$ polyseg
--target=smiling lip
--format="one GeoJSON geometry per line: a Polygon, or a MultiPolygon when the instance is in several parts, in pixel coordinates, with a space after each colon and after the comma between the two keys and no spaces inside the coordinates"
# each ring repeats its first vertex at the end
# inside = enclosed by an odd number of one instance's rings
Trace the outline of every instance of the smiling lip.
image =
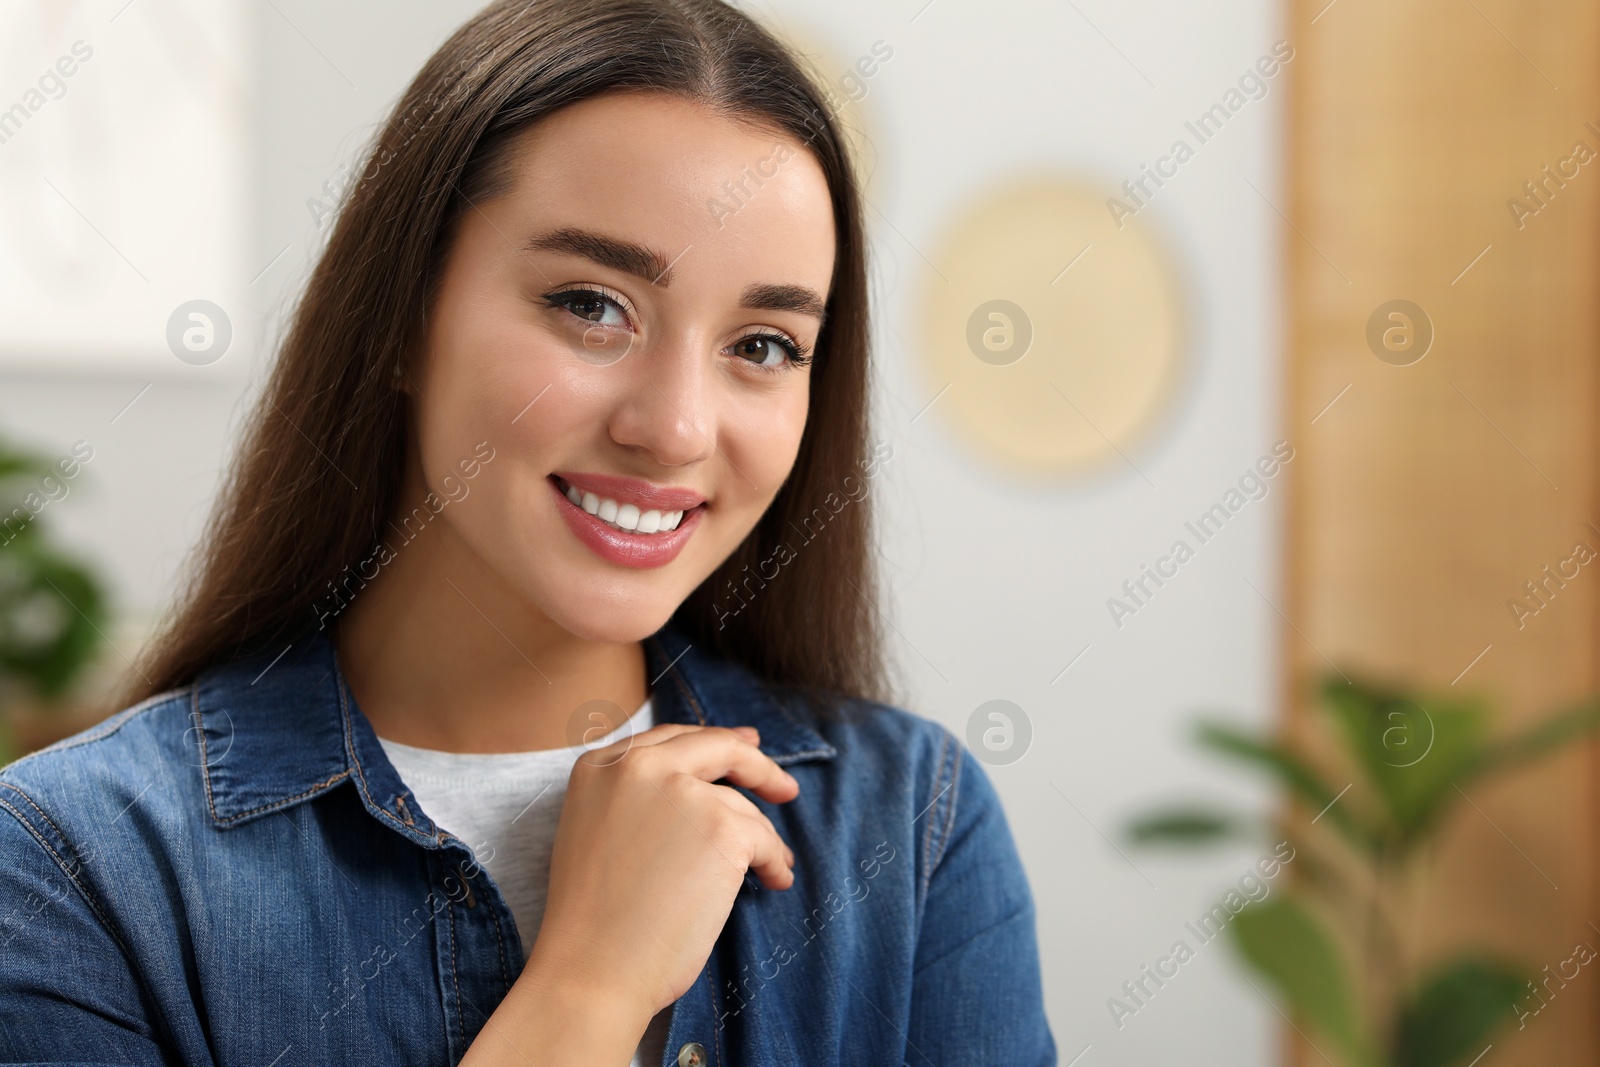
{"type": "Polygon", "coordinates": [[[557,471],[552,474],[582,491],[593,492],[598,496],[636,505],[640,510],[687,511],[705,502],[706,497],[688,488],[656,486],[650,482],[618,476],[562,471],[557,471]]]}
{"type": "Polygon", "coordinates": [[[565,474],[546,478],[562,518],[577,539],[602,559],[624,567],[643,569],[665,566],[677,557],[698,525],[704,510],[702,498],[688,490],[654,489],[656,497],[627,491],[628,487],[649,484],[605,476],[581,475],[571,481],[572,485],[598,493],[602,487],[620,486],[606,489],[607,495],[617,493],[627,502],[646,500],[685,504],[681,521],[674,530],[649,534],[640,534],[623,531],[590,514],[570,501],[555,478],[567,480],[565,474]]]}

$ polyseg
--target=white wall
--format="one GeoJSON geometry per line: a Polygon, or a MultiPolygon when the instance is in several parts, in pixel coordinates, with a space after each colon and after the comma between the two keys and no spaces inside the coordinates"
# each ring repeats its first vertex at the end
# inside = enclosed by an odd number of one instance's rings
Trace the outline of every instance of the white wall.
{"type": "MultiPolygon", "coordinates": [[[[1151,483],[1121,464],[1046,491],[1014,482],[969,456],[934,409],[910,423],[934,393],[914,364],[921,255],[970,195],[1020,169],[1055,168],[1116,186],[1158,155],[1279,36],[1276,8],[1265,0],[1123,5],[1104,0],[933,1],[772,0],[749,9],[792,27],[848,63],[882,38],[895,54],[871,82],[864,109],[880,155],[874,234],[882,434],[896,445],[895,459],[876,482],[885,519],[886,605],[904,639],[894,638],[910,705],[962,734],[976,705],[1001,696],[1025,708],[1036,734],[1025,759],[990,771],[1005,801],[1038,901],[1048,1010],[1065,1065],[1089,1045],[1083,1066],[1174,1061],[1242,1067],[1270,1062],[1277,1021],[1221,944],[1202,947],[1184,930],[1255,858],[1248,848],[1201,861],[1133,852],[1119,838],[1125,818],[1154,799],[1222,794],[1259,807],[1265,795],[1194,754],[1184,730],[1194,710],[1221,709],[1251,723],[1269,722],[1274,691],[1280,478],[1268,498],[1250,505],[1135,617],[1118,630],[1105,604],[1277,440],[1278,218],[1249,183],[1280,207],[1281,76],[1187,164],[1139,218],[1156,226],[1179,265],[1191,320],[1190,375],[1159,433],[1125,451],[1151,483]],[[1106,1000],[1183,936],[1199,954],[1119,1031],[1106,1000]]],[[[133,616],[156,609],[172,590],[183,553],[197,536],[238,419],[261,374],[250,358],[302,279],[321,235],[306,205],[354,154],[424,57],[475,3],[415,0],[282,0],[252,6],[256,100],[251,277],[289,248],[251,289],[268,329],[246,339],[232,379],[158,381],[112,423],[148,380],[0,373],[0,431],[54,449],[85,437],[98,449],[86,480],[50,517],[59,530],[110,569],[122,607],[133,616]]]]}
{"type": "Polygon", "coordinates": [[[848,48],[886,37],[897,49],[870,94],[890,181],[882,205],[894,228],[876,228],[888,285],[881,314],[886,426],[898,448],[887,478],[889,579],[914,706],[961,733],[974,707],[1004,697],[1024,707],[1036,730],[1032,749],[1018,764],[990,768],[1008,809],[1038,901],[1047,1004],[1064,1065],[1086,1049],[1081,1065],[1177,1063],[1240,1065],[1270,1062],[1277,1016],[1243,981],[1226,945],[1201,946],[1182,925],[1200,916],[1255,857],[1250,849],[1201,862],[1136,852],[1121,843],[1118,826],[1153,799],[1229,793],[1258,804],[1262,796],[1197,757],[1185,737],[1194,710],[1219,708],[1259,723],[1270,719],[1277,617],[1245,579],[1276,603],[1278,490],[1250,505],[1119,630],[1104,601],[1160,554],[1276,440],[1277,218],[1245,179],[1278,204],[1282,76],[1180,170],[1139,217],[1161,232],[1180,265],[1192,321],[1191,376],[1163,431],[1128,455],[1153,484],[1122,463],[1051,492],[1019,484],[969,458],[933,410],[907,425],[935,391],[913,367],[917,253],[965,197],[1021,168],[1058,167],[1118,185],[1160,154],[1278,38],[1275,8],[1262,0],[1124,5],[1107,2],[969,4],[936,2],[908,26],[909,3],[863,21],[853,5],[829,5],[831,34],[848,48]],[[1105,1002],[1184,937],[1198,956],[1118,1030],[1105,1002]]]}

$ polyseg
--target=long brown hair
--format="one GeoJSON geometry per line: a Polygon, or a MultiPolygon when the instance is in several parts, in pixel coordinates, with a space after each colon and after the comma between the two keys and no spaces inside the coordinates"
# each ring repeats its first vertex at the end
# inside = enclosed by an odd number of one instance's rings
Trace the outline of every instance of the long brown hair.
{"type": "Polygon", "coordinates": [[[374,141],[294,315],[198,553],[190,584],[151,646],[128,700],[185,685],[209,666],[290,644],[318,628],[316,604],[346,568],[369,556],[397,506],[407,448],[407,412],[395,375],[419,350],[425,317],[456,222],[464,211],[509,189],[513,139],[558,108],[613,91],[665,91],[696,102],[734,119],[781,130],[816,156],[831,191],[837,238],[834,276],[810,380],[810,410],[793,471],[752,533],[673,616],[697,646],[746,665],[768,682],[791,686],[825,711],[840,694],[887,700],[875,594],[869,494],[856,489],[885,453],[868,456],[868,317],[864,232],[854,170],[824,95],[783,46],[747,16],[716,0],[499,0],[468,21],[427,61],[374,141]]]}

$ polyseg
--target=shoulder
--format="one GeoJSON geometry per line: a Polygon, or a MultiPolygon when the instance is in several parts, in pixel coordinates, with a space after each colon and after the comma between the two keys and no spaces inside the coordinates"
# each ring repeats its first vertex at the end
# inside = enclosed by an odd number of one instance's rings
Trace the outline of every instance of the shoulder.
{"type": "Polygon", "coordinates": [[[944,724],[903,708],[857,699],[837,717],[811,712],[808,722],[839,751],[834,784],[828,788],[829,800],[859,822],[875,822],[885,810],[910,830],[903,839],[915,857],[918,899],[932,902],[919,951],[919,967],[957,945],[979,925],[1013,923],[1023,930],[1033,916],[1032,894],[1000,796],[983,760],[944,724]]]}
{"type": "Polygon", "coordinates": [[[825,769],[816,778],[840,809],[861,816],[887,814],[910,826],[925,880],[939,868],[952,844],[975,824],[1005,828],[1004,814],[990,780],[967,746],[942,722],[904,707],[858,698],[847,698],[835,709],[825,709],[789,690],[775,693],[781,711],[821,737],[837,755],[818,766],[825,769]]]}
{"type": "MultiPolygon", "coordinates": [[[[159,782],[179,778],[199,779],[197,772],[184,776],[179,768],[197,769],[203,758],[197,752],[184,759],[192,745],[192,691],[185,689],[161,693],[118,711],[105,720],[0,768],[0,821],[4,838],[14,838],[18,829],[52,851],[72,851],[71,837],[92,836],[93,828],[113,825],[130,804],[146,792],[154,793],[159,782]]],[[[158,790],[170,798],[182,790],[158,790]]]]}
{"type": "Polygon", "coordinates": [[[181,744],[193,725],[193,687],[186,687],[157,694],[114,713],[99,723],[0,767],[0,783],[19,785],[26,783],[37,784],[81,773],[90,768],[107,767],[128,771],[131,762],[154,747],[169,751],[174,741],[181,744]]]}
{"type": "MultiPolygon", "coordinates": [[[[802,712],[803,721],[836,748],[841,767],[853,773],[913,777],[926,789],[954,788],[962,770],[963,743],[945,726],[934,719],[900,706],[852,697],[834,711],[821,711],[807,705],[802,712]]],[[[794,706],[786,702],[786,712],[794,706]]]]}
{"type": "Polygon", "coordinates": [[[886,774],[896,779],[905,773],[924,779],[924,784],[946,784],[960,773],[962,743],[948,728],[934,719],[904,707],[853,696],[835,696],[824,701],[792,688],[770,685],[765,688],[779,714],[792,723],[804,734],[815,738],[822,755],[830,758],[842,772],[854,774],[886,774]]]}

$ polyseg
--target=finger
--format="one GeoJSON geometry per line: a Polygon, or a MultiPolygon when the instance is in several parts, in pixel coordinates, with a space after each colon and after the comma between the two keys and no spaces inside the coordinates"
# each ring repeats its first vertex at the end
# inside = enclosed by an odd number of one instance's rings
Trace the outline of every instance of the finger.
{"type": "MultiPolygon", "coordinates": [[[[669,723],[656,724],[648,729],[631,735],[632,742],[636,745],[642,746],[658,744],[673,736],[704,728],[695,724],[669,723]]],[[[622,740],[630,740],[630,738],[623,738],[622,740]]]]}
{"type": "Polygon", "coordinates": [[[654,726],[647,730],[624,736],[608,744],[586,750],[579,759],[585,764],[593,766],[612,766],[627,753],[636,748],[651,747],[678,735],[707,728],[697,724],[665,723],[654,726]]]}
{"type": "Polygon", "coordinates": [[[764,813],[745,795],[728,786],[712,784],[711,788],[716,798],[737,812],[761,820],[782,845],[788,864],[792,867],[794,863],[794,855],[792,850],[782,839],[771,819],[764,813]]]}
{"type": "MultiPolygon", "coordinates": [[[[672,737],[685,733],[710,728],[699,724],[663,723],[654,726],[647,730],[631,735],[634,745],[649,745],[658,744],[672,737]]],[[[759,742],[759,732],[752,726],[738,726],[730,729],[738,736],[750,743],[754,744],[759,742]]]]}
{"type": "Polygon", "coordinates": [[[749,857],[748,870],[755,875],[765,887],[772,889],[787,889],[794,883],[794,875],[788,859],[787,849],[768,823],[763,819],[739,815],[741,832],[745,836],[749,857]]]}
{"type": "Polygon", "coordinates": [[[709,782],[725,779],[734,784],[750,790],[769,802],[780,803],[794,799],[799,793],[798,783],[759,748],[743,741],[729,728],[707,727],[700,730],[676,735],[650,748],[650,756],[669,759],[672,768],[709,782]]]}

